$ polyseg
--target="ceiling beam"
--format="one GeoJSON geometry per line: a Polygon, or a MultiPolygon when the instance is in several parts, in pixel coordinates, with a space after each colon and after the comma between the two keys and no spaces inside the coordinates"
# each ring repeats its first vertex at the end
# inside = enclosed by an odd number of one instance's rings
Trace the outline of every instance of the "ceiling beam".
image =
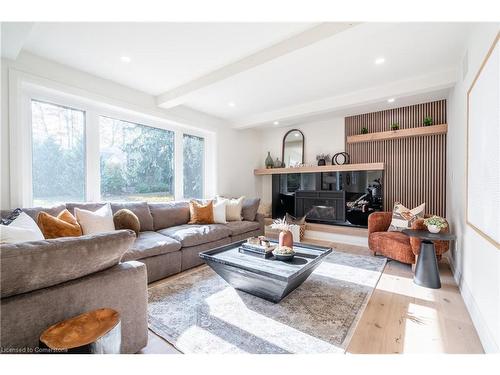
{"type": "Polygon", "coordinates": [[[35,24],[34,22],[1,22],[1,56],[8,59],[15,60],[22,49],[28,38],[35,24]]]}
{"type": "Polygon", "coordinates": [[[253,68],[324,39],[328,38],[355,26],[358,23],[342,23],[338,22],[332,23],[322,23],[255,53],[211,72],[196,79],[157,96],[157,105],[167,109],[182,104],[188,99],[189,95],[201,89],[253,68]]]}
{"type": "Polygon", "coordinates": [[[272,126],[273,122],[278,121],[281,126],[288,126],[300,120],[311,118],[325,114],[378,103],[385,102],[390,98],[397,98],[428,93],[453,87],[457,80],[458,72],[454,67],[448,70],[436,72],[426,75],[393,82],[383,85],[369,88],[346,94],[329,97],[318,100],[267,112],[244,118],[238,119],[232,121],[232,128],[241,129],[256,127],[272,126]]]}

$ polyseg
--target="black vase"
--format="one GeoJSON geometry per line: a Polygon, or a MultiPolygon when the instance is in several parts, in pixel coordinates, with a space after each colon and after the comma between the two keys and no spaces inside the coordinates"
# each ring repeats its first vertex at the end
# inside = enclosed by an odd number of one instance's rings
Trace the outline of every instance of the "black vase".
{"type": "Polygon", "coordinates": [[[319,159],[317,165],[320,166],[325,166],[326,164],[326,160],[324,159],[319,159]]]}

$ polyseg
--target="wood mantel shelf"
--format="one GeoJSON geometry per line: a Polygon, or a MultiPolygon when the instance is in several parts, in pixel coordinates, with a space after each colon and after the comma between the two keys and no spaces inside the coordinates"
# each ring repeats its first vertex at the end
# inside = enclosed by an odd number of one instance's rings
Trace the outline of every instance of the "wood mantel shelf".
{"type": "Polygon", "coordinates": [[[436,125],[403,129],[372,133],[349,136],[347,138],[347,143],[355,143],[375,141],[404,138],[422,136],[428,136],[438,134],[447,134],[447,124],[439,124],[441,125],[436,125]]]}
{"type": "Polygon", "coordinates": [[[337,165],[315,166],[308,166],[292,168],[281,168],[259,169],[254,169],[254,175],[265,175],[282,174],[305,173],[332,172],[358,171],[375,170],[384,170],[384,163],[366,163],[362,164],[351,164],[337,165]]]}

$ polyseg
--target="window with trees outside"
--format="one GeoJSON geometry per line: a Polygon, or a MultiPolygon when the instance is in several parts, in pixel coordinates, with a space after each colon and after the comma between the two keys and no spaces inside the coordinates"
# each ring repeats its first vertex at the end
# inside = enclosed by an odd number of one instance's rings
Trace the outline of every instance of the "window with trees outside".
{"type": "Polygon", "coordinates": [[[204,174],[204,139],[200,137],[184,134],[183,137],[183,194],[184,198],[203,198],[204,174]]]}
{"type": "Polygon", "coordinates": [[[32,180],[33,202],[34,206],[50,206],[58,203],[85,200],[85,112],[80,110],[70,108],[40,101],[31,100],[31,109],[32,153],[32,180]]]}
{"type": "Polygon", "coordinates": [[[109,201],[166,201],[174,199],[174,132],[102,116],[99,119],[100,151],[101,199],[109,201]]]}

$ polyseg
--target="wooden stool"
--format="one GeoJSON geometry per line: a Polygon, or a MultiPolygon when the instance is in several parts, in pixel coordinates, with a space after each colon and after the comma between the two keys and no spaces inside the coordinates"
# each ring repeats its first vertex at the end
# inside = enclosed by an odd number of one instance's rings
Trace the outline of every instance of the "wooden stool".
{"type": "Polygon", "coordinates": [[[104,308],[85,313],[64,321],[55,324],[51,326],[42,333],[40,337],[40,347],[50,349],[50,352],[96,354],[119,354],[121,343],[121,326],[119,313],[114,310],[108,308],[104,308]]]}

